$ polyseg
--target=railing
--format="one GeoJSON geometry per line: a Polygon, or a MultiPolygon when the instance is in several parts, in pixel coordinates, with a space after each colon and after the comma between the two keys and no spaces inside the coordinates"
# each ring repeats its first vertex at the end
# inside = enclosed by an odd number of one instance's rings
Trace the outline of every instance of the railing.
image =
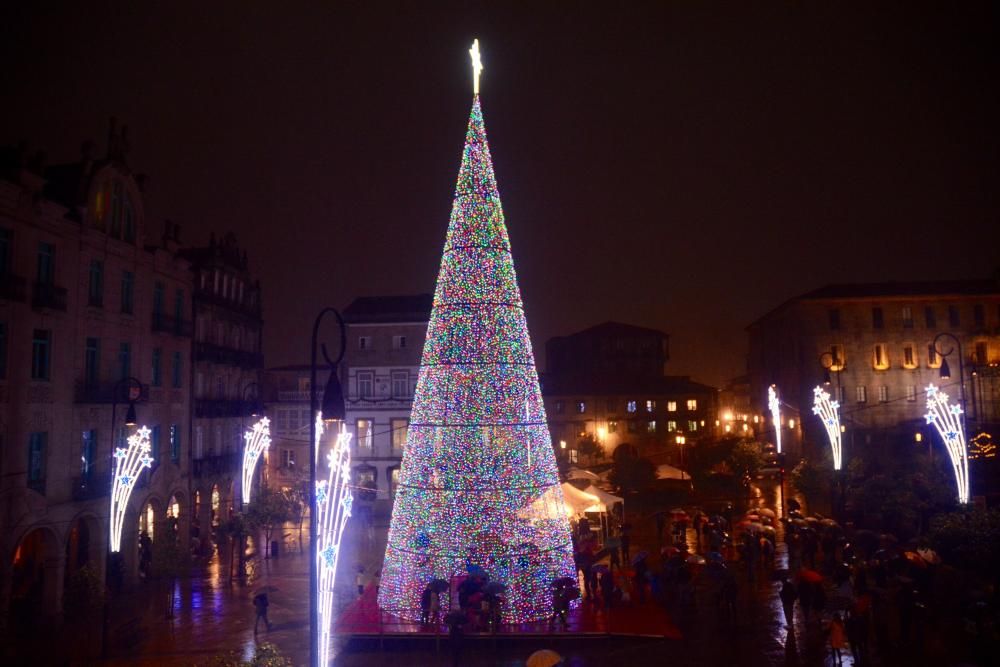
{"type": "Polygon", "coordinates": [[[191,321],[180,319],[160,313],[153,313],[151,328],[154,333],[166,333],[181,337],[191,337],[193,334],[193,326],[191,321]]]}
{"type": "Polygon", "coordinates": [[[60,287],[47,283],[38,283],[36,282],[33,287],[32,300],[32,308],[47,308],[53,310],[66,311],[67,307],[67,292],[66,288],[60,287]]]}
{"type": "Polygon", "coordinates": [[[26,300],[26,282],[24,278],[11,274],[2,274],[0,277],[0,299],[23,302],[26,300]]]}
{"type": "Polygon", "coordinates": [[[261,310],[259,298],[252,303],[240,303],[235,300],[226,298],[211,291],[199,289],[195,291],[195,298],[197,301],[215,304],[244,314],[256,318],[260,318],[261,310]]]}
{"type": "MultiPolygon", "coordinates": [[[[125,404],[130,401],[129,392],[136,387],[127,383],[120,383],[116,380],[99,382],[76,381],[74,388],[74,399],[76,403],[107,404],[115,402],[115,388],[118,387],[117,403],[125,404]]],[[[149,401],[149,385],[142,384],[136,401],[149,401]]]]}
{"type": "Polygon", "coordinates": [[[108,495],[110,491],[110,475],[106,473],[100,474],[81,475],[73,479],[72,496],[75,501],[84,501],[102,497],[108,495]]]}
{"type": "Polygon", "coordinates": [[[213,363],[235,366],[242,368],[258,368],[263,366],[263,359],[261,354],[217,345],[209,343],[200,342],[195,345],[194,353],[195,361],[207,361],[213,363]]]}
{"type": "Polygon", "coordinates": [[[193,475],[196,477],[207,477],[223,475],[229,473],[234,474],[238,474],[241,466],[241,452],[232,452],[230,453],[200,458],[202,459],[193,459],[193,475]]]}

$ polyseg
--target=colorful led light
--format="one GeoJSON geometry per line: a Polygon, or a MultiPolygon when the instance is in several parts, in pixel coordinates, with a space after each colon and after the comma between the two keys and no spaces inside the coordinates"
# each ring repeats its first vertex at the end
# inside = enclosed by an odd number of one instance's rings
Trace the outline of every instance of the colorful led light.
{"type": "Polygon", "coordinates": [[[575,577],[571,537],[521,298],[477,94],[474,99],[418,380],[389,534],[378,600],[381,609],[409,619],[419,619],[421,591],[433,578],[456,582],[474,564],[506,588],[500,615],[503,622],[516,622],[552,616],[550,582],[561,577],[575,577]]]}
{"type": "Polygon", "coordinates": [[[112,552],[120,552],[123,523],[132,491],[143,468],[151,468],[153,461],[151,456],[150,429],[143,425],[132,435],[127,438],[127,448],[116,448],[114,455],[115,467],[112,482],[110,517],[110,543],[112,552]]]}
{"type": "Polygon", "coordinates": [[[768,386],[768,406],[771,413],[775,429],[775,442],[777,453],[782,453],[781,432],[781,426],[780,405],[776,390],[775,385],[768,386]]]}
{"type": "Polygon", "coordinates": [[[821,419],[828,435],[832,451],[834,467],[837,471],[841,470],[842,460],[842,433],[840,423],[839,402],[831,400],[830,394],[817,385],[814,390],[814,406],[811,410],[821,419]]]}
{"type": "Polygon", "coordinates": [[[928,411],[925,415],[926,423],[934,426],[941,437],[951,460],[955,474],[959,503],[968,504],[970,492],[968,464],[968,452],[964,425],[961,416],[964,412],[959,404],[950,404],[948,395],[932,384],[926,388],[926,402],[928,411]]]}
{"type": "Polygon", "coordinates": [[[245,443],[243,456],[242,477],[242,496],[244,504],[249,504],[251,500],[251,495],[254,472],[258,461],[264,451],[268,449],[271,443],[269,421],[268,417],[263,417],[249,430],[245,432],[244,437],[245,443]]]}
{"type": "MultiPolygon", "coordinates": [[[[320,632],[319,643],[319,665],[330,665],[330,645],[333,617],[334,586],[343,532],[351,513],[353,498],[349,487],[350,475],[350,451],[349,446],[351,435],[344,430],[342,423],[334,444],[328,452],[326,459],[328,471],[327,479],[316,481],[317,535],[318,539],[316,552],[318,576],[317,591],[320,632]]],[[[317,417],[317,443],[321,442],[324,428],[322,417],[317,417]]]]}

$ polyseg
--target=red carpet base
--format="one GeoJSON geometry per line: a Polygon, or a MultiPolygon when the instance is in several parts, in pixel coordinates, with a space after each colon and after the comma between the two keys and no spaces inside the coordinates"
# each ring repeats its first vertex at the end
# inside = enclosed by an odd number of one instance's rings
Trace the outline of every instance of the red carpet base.
{"type": "MultiPolygon", "coordinates": [[[[583,601],[570,611],[566,628],[559,624],[552,626],[547,622],[540,622],[500,626],[495,633],[501,636],[548,635],[592,636],[607,635],[681,639],[682,635],[664,608],[655,602],[622,604],[608,611],[588,601],[583,601]]],[[[423,624],[406,620],[377,608],[375,587],[369,586],[360,597],[347,607],[335,623],[335,634],[343,636],[374,637],[411,637],[424,635],[430,637],[439,634],[448,634],[446,625],[433,623],[423,624]]],[[[490,635],[490,630],[467,625],[462,628],[467,636],[490,635]]]]}

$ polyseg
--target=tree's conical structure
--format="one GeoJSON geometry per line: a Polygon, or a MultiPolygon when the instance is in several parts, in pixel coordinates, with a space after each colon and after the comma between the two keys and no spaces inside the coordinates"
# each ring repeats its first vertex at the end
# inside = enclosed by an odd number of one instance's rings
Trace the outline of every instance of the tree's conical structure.
{"type": "Polygon", "coordinates": [[[505,586],[502,620],[510,622],[541,618],[552,614],[550,583],[561,577],[575,577],[571,537],[504,218],[477,95],[474,101],[421,364],[387,545],[379,595],[381,609],[408,618],[419,618],[422,589],[434,578],[456,583],[474,565],[505,586]]]}

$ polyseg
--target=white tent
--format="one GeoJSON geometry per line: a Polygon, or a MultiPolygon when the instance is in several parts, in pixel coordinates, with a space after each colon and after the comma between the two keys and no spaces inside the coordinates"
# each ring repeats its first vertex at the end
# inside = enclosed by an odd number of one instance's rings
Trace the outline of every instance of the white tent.
{"type": "Polygon", "coordinates": [[[662,464],[656,467],[656,475],[658,479],[675,479],[682,480],[691,478],[681,470],[668,464],[662,464]]]}
{"type": "Polygon", "coordinates": [[[577,479],[582,479],[594,481],[601,479],[600,476],[590,471],[573,467],[569,469],[566,478],[570,480],[577,479]]]}
{"type": "Polygon", "coordinates": [[[617,503],[624,503],[624,499],[607,492],[593,485],[585,488],[583,492],[597,497],[604,506],[606,511],[611,511],[617,503]]]}
{"type": "Polygon", "coordinates": [[[563,483],[561,486],[568,512],[575,516],[581,517],[587,512],[605,512],[607,509],[598,497],[592,494],[580,490],[568,483],[563,483]]]}

